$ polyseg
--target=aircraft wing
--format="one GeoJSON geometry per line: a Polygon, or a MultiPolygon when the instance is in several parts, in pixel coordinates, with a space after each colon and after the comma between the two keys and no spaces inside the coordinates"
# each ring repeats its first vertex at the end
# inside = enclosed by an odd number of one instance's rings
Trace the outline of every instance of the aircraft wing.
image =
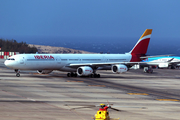
{"type": "Polygon", "coordinates": [[[82,66],[99,66],[97,67],[104,66],[109,66],[117,64],[123,64],[127,66],[132,66],[136,64],[143,65],[143,64],[150,65],[159,65],[161,63],[176,64],[180,64],[180,61],[172,62],[173,58],[172,59],[166,62],[111,62],[97,63],[72,63],[66,66],[71,67],[77,67],[75,68],[82,66]]]}
{"type": "Polygon", "coordinates": [[[172,62],[167,62],[170,64],[176,64],[174,65],[179,64],[180,64],[180,61],[176,61],[172,62]]]}
{"type": "Polygon", "coordinates": [[[101,66],[108,65],[106,66],[110,65],[108,66],[118,64],[130,65],[130,66],[140,63],[145,63],[143,62],[106,62],[102,63],[72,63],[67,66],[72,67],[86,66],[101,66]]]}

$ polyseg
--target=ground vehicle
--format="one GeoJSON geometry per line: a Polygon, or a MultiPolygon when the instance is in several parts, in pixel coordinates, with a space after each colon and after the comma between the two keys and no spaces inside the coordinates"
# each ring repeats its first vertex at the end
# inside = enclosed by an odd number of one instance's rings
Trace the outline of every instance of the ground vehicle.
{"type": "MultiPolygon", "coordinates": [[[[120,111],[120,110],[113,108],[108,104],[109,105],[101,104],[99,105],[86,105],[82,107],[72,108],[71,110],[77,109],[88,108],[99,107],[99,109],[95,115],[96,116],[92,117],[92,119],[97,120],[119,120],[119,118],[110,118],[109,113],[110,112],[106,109],[111,109],[116,111],[120,111]]],[[[70,105],[66,105],[64,106],[68,106],[70,105]]]]}
{"type": "Polygon", "coordinates": [[[95,120],[119,120],[119,118],[110,118],[109,113],[110,112],[106,109],[110,108],[117,111],[121,111],[120,110],[112,108],[111,107],[111,106],[103,104],[100,104],[100,108],[99,109],[95,115],[94,117],[91,117],[95,120]]]}
{"type": "MultiPolygon", "coordinates": [[[[108,109],[110,109],[120,112],[122,111],[113,107],[110,107],[114,104],[108,104],[110,103],[106,104],[94,105],[76,105],[78,106],[83,106],[81,107],[80,107],[69,109],[72,110],[85,108],[88,108],[99,107],[99,109],[92,119],[97,120],[118,120],[121,118],[110,118],[109,112],[108,109]]],[[[122,107],[131,108],[135,108],[146,109],[146,107],[138,107],[124,106],[115,106],[118,107],[122,107]]],[[[67,104],[64,106],[68,106],[68,107],[72,105],[67,105],[67,104]]]]}
{"type": "Polygon", "coordinates": [[[152,73],[153,71],[151,67],[144,67],[144,72],[148,73],[152,73]]]}

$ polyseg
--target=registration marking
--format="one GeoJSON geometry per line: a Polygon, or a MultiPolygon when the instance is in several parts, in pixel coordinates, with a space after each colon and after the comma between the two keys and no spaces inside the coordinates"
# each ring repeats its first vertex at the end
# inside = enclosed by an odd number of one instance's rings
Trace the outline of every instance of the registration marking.
{"type": "Polygon", "coordinates": [[[144,93],[127,93],[130,95],[148,95],[150,94],[144,93]]]}

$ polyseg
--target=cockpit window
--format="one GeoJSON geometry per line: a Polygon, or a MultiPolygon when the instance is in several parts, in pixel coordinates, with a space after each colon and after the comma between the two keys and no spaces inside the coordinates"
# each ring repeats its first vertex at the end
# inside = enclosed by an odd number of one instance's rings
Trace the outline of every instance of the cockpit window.
{"type": "Polygon", "coordinates": [[[9,58],[6,60],[16,60],[13,58],[9,58]]]}

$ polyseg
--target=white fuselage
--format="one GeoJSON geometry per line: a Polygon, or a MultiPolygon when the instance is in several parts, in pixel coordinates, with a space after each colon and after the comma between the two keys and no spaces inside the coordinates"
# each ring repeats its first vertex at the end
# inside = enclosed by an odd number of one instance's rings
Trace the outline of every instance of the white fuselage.
{"type": "Polygon", "coordinates": [[[109,70],[111,69],[113,73],[117,73],[118,74],[127,72],[129,67],[134,66],[132,65],[137,64],[141,61],[140,57],[144,56],[146,54],[148,47],[152,31],[152,29],[146,29],[143,34],[129,53],[121,54],[21,54],[12,56],[6,60],[4,64],[8,67],[11,68],[15,69],[16,75],[18,77],[20,76],[19,72],[21,72],[18,70],[37,70],[38,73],[44,74],[52,72],[54,70],[72,72],[67,74],[68,77],[79,76],[81,76],[100,77],[100,74],[96,74],[96,70],[109,70]]]}
{"type": "Polygon", "coordinates": [[[5,61],[5,65],[9,67],[14,69],[29,70],[52,70],[69,71],[76,71],[76,68],[70,67],[69,66],[70,64],[85,63],[96,63],[121,62],[130,62],[132,56],[128,53],[124,54],[20,54],[12,56],[7,60],[5,61]]]}

